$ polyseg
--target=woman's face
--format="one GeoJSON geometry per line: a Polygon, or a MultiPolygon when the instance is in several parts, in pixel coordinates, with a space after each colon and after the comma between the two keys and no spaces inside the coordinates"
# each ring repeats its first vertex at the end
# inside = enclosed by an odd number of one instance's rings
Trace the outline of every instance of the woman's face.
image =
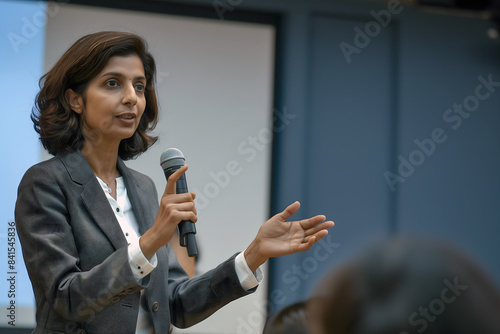
{"type": "Polygon", "coordinates": [[[136,54],[126,56],[115,56],[110,58],[107,64],[99,74],[90,81],[86,89],[84,110],[81,111],[84,124],[83,132],[87,140],[91,139],[94,144],[104,143],[119,143],[122,139],[131,138],[138,126],[146,105],[145,93],[146,83],[144,68],[141,60],[136,54]]]}

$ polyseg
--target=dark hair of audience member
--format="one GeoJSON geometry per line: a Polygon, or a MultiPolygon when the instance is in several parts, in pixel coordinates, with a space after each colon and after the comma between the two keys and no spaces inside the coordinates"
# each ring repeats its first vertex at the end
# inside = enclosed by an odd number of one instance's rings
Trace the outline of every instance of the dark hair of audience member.
{"type": "Polygon", "coordinates": [[[421,333],[430,334],[487,334],[500,333],[500,294],[493,282],[473,261],[450,245],[437,241],[402,238],[398,238],[369,249],[365,255],[334,271],[323,280],[312,295],[307,307],[311,323],[311,334],[386,334],[390,333],[399,334],[421,333]]]}
{"type": "Polygon", "coordinates": [[[308,333],[309,322],[307,317],[306,302],[298,302],[284,308],[274,315],[269,318],[263,330],[263,334],[303,334],[308,333]]]}

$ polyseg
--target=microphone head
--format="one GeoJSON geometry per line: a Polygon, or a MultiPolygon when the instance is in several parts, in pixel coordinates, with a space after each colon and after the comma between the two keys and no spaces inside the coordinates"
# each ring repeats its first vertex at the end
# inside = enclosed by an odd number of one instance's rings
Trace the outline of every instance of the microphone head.
{"type": "Polygon", "coordinates": [[[179,149],[175,148],[169,148],[163,152],[160,158],[160,164],[163,170],[175,166],[183,166],[185,163],[185,159],[183,154],[179,149]]]}

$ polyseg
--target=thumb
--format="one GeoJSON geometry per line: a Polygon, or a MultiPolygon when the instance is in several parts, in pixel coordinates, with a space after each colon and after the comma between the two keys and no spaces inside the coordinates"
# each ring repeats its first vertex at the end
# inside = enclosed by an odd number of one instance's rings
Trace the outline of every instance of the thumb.
{"type": "Polygon", "coordinates": [[[172,194],[176,194],[176,183],[180,176],[188,169],[188,165],[184,165],[176,171],[168,178],[167,183],[165,190],[164,195],[172,194]]]}
{"type": "Polygon", "coordinates": [[[285,221],[290,217],[297,212],[300,207],[300,203],[297,201],[295,201],[295,202],[289,205],[285,210],[278,214],[276,215],[278,216],[283,220],[281,221],[285,221]]]}

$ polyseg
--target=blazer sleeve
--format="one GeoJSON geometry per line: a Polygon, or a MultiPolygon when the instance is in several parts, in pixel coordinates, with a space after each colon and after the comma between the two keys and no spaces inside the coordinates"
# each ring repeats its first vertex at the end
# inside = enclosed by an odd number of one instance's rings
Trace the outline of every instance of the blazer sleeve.
{"type": "MultiPolygon", "coordinates": [[[[174,325],[179,328],[187,328],[205,319],[222,307],[232,301],[252,293],[256,291],[257,287],[250,290],[244,290],[241,285],[237,276],[235,268],[235,258],[237,254],[234,255],[212,270],[188,280],[176,281],[175,277],[183,277],[180,275],[173,275],[171,270],[175,270],[176,266],[170,268],[169,280],[170,308],[173,311],[171,315],[171,320],[174,325]]],[[[175,257],[173,250],[171,256],[175,257]]],[[[171,260],[177,264],[176,259],[171,260]]]]}
{"type": "Polygon", "coordinates": [[[67,205],[68,199],[62,184],[65,179],[61,179],[60,173],[53,171],[53,165],[42,163],[31,168],[27,171],[19,186],[15,211],[16,225],[26,265],[38,303],[47,302],[62,317],[71,321],[83,321],[119,301],[123,297],[143,289],[135,279],[128,263],[127,247],[123,247],[113,252],[99,264],[84,272],[79,266],[80,260],[71,224],[71,218],[67,205]]]}

